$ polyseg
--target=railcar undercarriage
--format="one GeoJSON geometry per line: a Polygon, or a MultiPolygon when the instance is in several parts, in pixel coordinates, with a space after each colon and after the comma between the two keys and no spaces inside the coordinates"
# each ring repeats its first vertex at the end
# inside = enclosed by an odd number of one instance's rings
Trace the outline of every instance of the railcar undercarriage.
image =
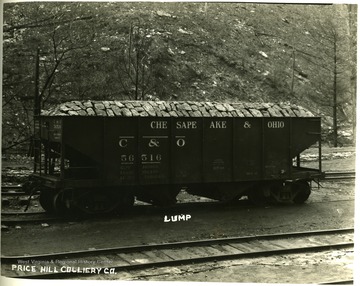
{"type": "Polygon", "coordinates": [[[62,215],[71,214],[98,214],[114,212],[123,213],[129,210],[133,206],[135,198],[140,201],[163,207],[175,204],[178,193],[183,190],[192,195],[196,195],[209,198],[223,202],[233,202],[245,196],[255,205],[262,205],[272,203],[293,203],[300,204],[305,202],[311,194],[311,181],[305,179],[292,181],[283,181],[279,180],[271,181],[260,181],[217,184],[195,184],[187,186],[177,185],[164,185],[136,187],[132,186],[124,187],[119,186],[107,187],[72,187],[58,188],[44,187],[52,184],[56,186],[64,182],[45,182],[43,177],[39,177],[34,175],[29,183],[23,188],[29,193],[33,193],[40,190],[40,203],[45,211],[62,215]]]}

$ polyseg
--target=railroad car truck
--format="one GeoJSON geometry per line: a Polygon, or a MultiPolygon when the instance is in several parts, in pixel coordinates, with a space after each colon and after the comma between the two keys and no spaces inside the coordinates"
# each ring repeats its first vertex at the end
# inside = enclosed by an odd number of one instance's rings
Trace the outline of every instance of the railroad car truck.
{"type": "Polygon", "coordinates": [[[162,206],[174,203],[181,189],[189,193],[221,201],[231,201],[246,196],[255,203],[278,202],[304,203],[311,193],[311,182],[319,180],[323,175],[321,168],[321,119],[302,108],[291,104],[245,103],[139,101],[73,101],[64,103],[45,111],[35,119],[35,150],[34,171],[29,180],[24,186],[29,192],[40,191],[40,203],[46,211],[64,213],[75,210],[87,213],[99,213],[129,208],[135,199],[162,206]],[[310,147],[317,151],[319,162],[318,168],[306,168],[301,165],[301,153],[310,147]]]}

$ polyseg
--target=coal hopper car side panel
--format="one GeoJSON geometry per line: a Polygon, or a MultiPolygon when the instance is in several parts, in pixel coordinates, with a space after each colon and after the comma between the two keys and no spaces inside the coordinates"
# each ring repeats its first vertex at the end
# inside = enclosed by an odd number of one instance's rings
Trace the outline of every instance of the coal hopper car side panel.
{"type": "Polygon", "coordinates": [[[170,118],[142,117],[114,117],[105,119],[104,130],[104,135],[105,140],[104,149],[104,166],[107,184],[120,185],[139,185],[168,184],[170,181],[170,135],[171,125],[170,118]]]}
{"type": "Polygon", "coordinates": [[[292,118],[292,136],[291,153],[291,157],[293,158],[317,142],[321,139],[321,118],[317,117],[310,117],[306,118],[292,118]]]}
{"type": "Polygon", "coordinates": [[[139,124],[138,128],[139,132],[138,137],[138,153],[139,151],[138,178],[139,184],[143,185],[160,184],[170,184],[170,162],[170,138],[171,122],[169,118],[144,117],[139,119],[139,124]]]}
{"type": "Polygon", "coordinates": [[[65,162],[64,178],[74,180],[98,180],[99,183],[103,176],[103,135],[102,136],[103,128],[103,121],[95,117],[63,117],[63,126],[62,151],[65,162]]]}
{"type": "MultiPolygon", "coordinates": [[[[318,141],[320,132],[320,118],[264,118],[251,117],[223,118],[189,117],[185,118],[145,117],[66,117],[62,119],[63,135],[62,141],[66,146],[66,150],[75,163],[74,167],[80,163],[80,167],[98,167],[107,185],[156,185],[190,183],[233,182],[276,179],[284,178],[291,172],[292,160],[295,156],[318,141]],[[83,161],[83,156],[90,159],[83,161]],[[75,162],[78,158],[83,162],[75,162]]],[[[49,124],[57,126],[60,119],[55,119],[49,124]]],[[[54,133],[51,137],[59,137],[54,133]]]]}
{"type": "Polygon", "coordinates": [[[263,146],[264,154],[263,152],[264,179],[279,179],[284,177],[289,176],[290,172],[291,165],[290,150],[290,138],[291,122],[290,118],[279,118],[273,117],[271,118],[264,118],[263,123],[263,146]]]}
{"type": "Polygon", "coordinates": [[[101,151],[103,147],[103,121],[96,117],[63,117],[63,142],[69,150],[68,152],[81,154],[86,157],[93,162],[102,163],[103,159],[103,155],[101,151]]]}
{"type": "Polygon", "coordinates": [[[137,174],[137,167],[139,163],[138,152],[138,118],[128,117],[108,117],[104,119],[104,172],[107,185],[132,185],[136,184],[137,174]]]}
{"type": "Polygon", "coordinates": [[[254,118],[247,117],[243,118],[234,118],[234,148],[233,152],[234,164],[234,181],[246,181],[257,180],[262,177],[262,163],[263,150],[262,125],[262,118],[254,118]]]}
{"type": "Polygon", "coordinates": [[[202,155],[203,135],[203,122],[202,118],[172,118],[171,123],[172,124],[171,129],[171,173],[172,183],[178,184],[183,183],[197,183],[202,182],[203,178],[202,173],[203,160],[202,162],[203,153],[202,155]]]}
{"type": "Polygon", "coordinates": [[[231,182],[233,178],[233,122],[232,118],[203,118],[204,125],[203,128],[203,182],[207,183],[214,182],[231,182]]]}

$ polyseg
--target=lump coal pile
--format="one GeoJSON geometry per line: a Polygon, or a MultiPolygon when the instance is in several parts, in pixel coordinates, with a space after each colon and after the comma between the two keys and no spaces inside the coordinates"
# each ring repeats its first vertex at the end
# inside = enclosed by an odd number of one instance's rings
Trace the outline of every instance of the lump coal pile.
{"type": "Polygon", "coordinates": [[[169,117],[309,117],[314,116],[311,112],[299,106],[288,103],[249,103],[241,102],[231,103],[209,102],[181,101],[91,101],[72,101],[63,103],[47,110],[42,111],[41,115],[54,116],[116,116],[129,117],[146,116],[169,117]]]}

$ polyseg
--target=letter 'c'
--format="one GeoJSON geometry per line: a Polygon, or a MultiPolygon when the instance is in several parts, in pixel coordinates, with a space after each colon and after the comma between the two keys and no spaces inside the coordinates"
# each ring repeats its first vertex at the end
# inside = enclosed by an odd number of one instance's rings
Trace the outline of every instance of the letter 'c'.
{"type": "Polygon", "coordinates": [[[127,147],[127,139],[120,139],[119,142],[119,146],[123,148],[126,147],[127,147]]]}

